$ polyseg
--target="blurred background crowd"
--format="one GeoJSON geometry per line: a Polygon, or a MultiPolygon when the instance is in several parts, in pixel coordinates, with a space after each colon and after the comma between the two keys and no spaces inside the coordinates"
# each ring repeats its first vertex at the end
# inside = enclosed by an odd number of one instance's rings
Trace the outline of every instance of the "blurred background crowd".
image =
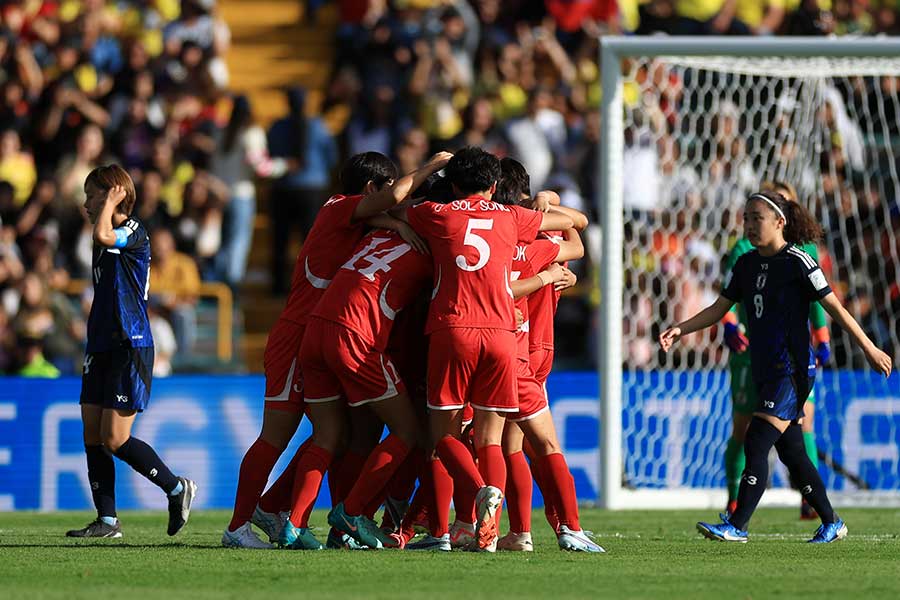
{"type": "MultiPolygon", "coordinates": [[[[138,190],[137,215],[150,230],[152,243],[151,312],[157,351],[156,374],[209,367],[204,322],[208,286],[214,281],[234,296],[239,336],[250,283],[262,280],[266,293],[280,299],[287,291],[294,256],[320,205],[336,189],[335,168],[352,153],[373,150],[391,156],[405,173],[419,166],[432,152],[474,144],[524,162],[534,189],[556,189],[566,205],[585,211],[596,224],[600,85],[597,38],[603,34],[894,35],[900,32],[900,0],[351,0],[301,2],[298,36],[325,27],[333,29],[327,80],[314,95],[298,85],[284,91],[285,109],[279,118],[255,120],[250,101],[232,84],[226,61],[232,36],[216,0],[5,0],[0,5],[0,372],[46,375],[79,373],[90,295],[91,231],[82,209],[84,176],[97,165],[118,161],[131,172],[138,190]],[[265,214],[266,249],[254,242],[259,214],[265,214]],[[255,252],[263,258],[264,273],[247,272],[255,252]]],[[[646,299],[669,291],[689,308],[715,295],[721,259],[740,231],[740,213],[732,203],[763,177],[756,172],[778,132],[746,139],[735,133],[749,119],[737,96],[754,81],[726,81],[727,93],[701,98],[684,93],[684,72],[647,63],[630,64],[625,160],[626,200],[631,222],[626,232],[628,285],[626,334],[637,341],[626,349],[628,360],[655,361],[650,325],[659,318],[675,318],[646,299]],[[684,116],[702,113],[714,130],[709,144],[686,148],[674,139],[697,122],[684,116]]],[[[839,132],[819,158],[828,168],[815,208],[837,241],[822,251],[836,286],[875,341],[891,347],[900,336],[899,313],[896,176],[872,179],[864,173],[896,162],[899,78],[877,76],[840,89],[821,116],[839,132]],[[873,156],[860,139],[877,116],[888,139],[883,153],[873,156]]],[[[592,368],[595,285],[599,233],[594,225],[586,235],[593,258],[579,262],[580,286],[560,303],[556,356],[560,367],[592,368]]],[[[854,357],[838,348],[838,365],[855,365],[854,357]]],[[[786,155],[803,149],[786,144],[777,151],[786,155]]]]}

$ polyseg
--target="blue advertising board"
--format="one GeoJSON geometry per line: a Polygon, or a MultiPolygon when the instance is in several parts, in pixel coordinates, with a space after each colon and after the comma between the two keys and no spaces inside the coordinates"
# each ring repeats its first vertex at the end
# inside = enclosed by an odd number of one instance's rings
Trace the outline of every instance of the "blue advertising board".
{"type": "MultiPolygon", "coordinates": [[[[725,484],[721,455],[731,426],[726,376],[724,372],[626,373],[623,400],[624,482],[635,487],[719,487],[725,484]]],[[[181,376],[155,380],[150,408],[136,419],[133,434],[153,445],[174,472],[188,475],[199,483],[198,507],[231,508],[241,458],[258,434],[261,422],[264,382],[261,376],[181,376]]],[[[91,505],[81,434],[79,399],[80,379],[37,380],[0,377],[0,510],[43,510],[88,509],[91,505]]],[[[876,489],[900,489],[900,388],[897,375],[887,382],[872,373],[826,372],[819,377],[816,426],[820,448],[876,489]]],[[[547,384],[554,421],[582,501],[596,499],[598,489],[598,381],[596,373],[554,373],[547,384]]],[[[117,503],[120,508],[165,508],[165,500],[159,490],[117,460],[117,503]]],[[[306,419],[272,474],[276,477],[311,430],[306,419]]],[[[822,470],[831,489],[853,489],[848,482],[823,466],[822,470]]],[[[318,505],[329,504],[326,485],[318,505]]]]}

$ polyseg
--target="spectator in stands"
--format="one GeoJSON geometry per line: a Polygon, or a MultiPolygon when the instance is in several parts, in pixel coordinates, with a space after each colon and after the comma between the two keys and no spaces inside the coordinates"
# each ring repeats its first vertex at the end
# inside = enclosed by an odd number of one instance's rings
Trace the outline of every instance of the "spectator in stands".
{"type": "Polygon", "coordinates": [[[82,206],[85,200],[84,183],[89,172],[101,164],[101,158],[104,148],[104,140],[102,130],[97,125],[88,124],[81,131],[78,136],[74,152],[66,156],[61,160],[56,172],[56,178],[60,182],[59,189],[61,197],[64,203],[72,206],[82,206]]]}
{"type": "Polygon", "coordinates": [[[751,31],[747,24],[736,17],[738,0],[676,0],[675,4],[676,12],[679,18],[675,31],[678,35],[751,35],[751,31]]]}
{"type": "Polygon", "coordinates": [[[172,219],[161,200],[162,186],[162,178],[158,171],[152,170],[144,172],[141,180],[136,208],[136,212],[139,219],[150,232],[162,227],[169,228],[172,224],[172,219]]]}
{"type": "Polygon", "coordinates": [[[151,251],[153,258],[153,266],[150,271],[150,290],[154,306],[158,307],[160,312],[170,320],[173,328],[177,347],[175,361],[183,363],[190,359],[197,336],[196,306],[198,301],[201,281],[199,271],[195,262],[190,256],[176,250],[174,237],[169,229],[161,228],[153,232],[151,239],[151,251]]]}
{"type": "Polygon", "coordinates": [[[203,274],[207,278],[214,274],[214,259],[222,245],[222,228],[224,213],[229,197],[228,187],[222,182],[205,171],[201,171],[184,187],[184,209],[175,224],[175,232],[180,249],[196,258],[203,274]]]}
{"type": "MultiPolygon", "coordinates": [[[[179,18],[168,25],[164,30],[165,53],[174,63],[177,56],[184,60],[186,51],[190,54],[191,48],[195,48],[200,52],[196,62],[207,71],[212,82],[218,89],[224,89],[228,83],[228,71],[222,57],[230,44],[230,31],[223,20],[214,15],[215,0],[182,0],[179,18]]],[[[191,67],[183,66],[184,69],[189,71],[191,67]]],[[[194,58],[189,58],[189,62],[194,62],[194,58]]]]}
{"type": "Polygon", "coordinates": [[[302,238],[305,238],[319,209],[326,199],[332,170],[337,160],[337,147],[331,134],[319,118],[306,116],[306,89],[295,87],[287,91],[289,114],[275,122],[268,131],[268,148],[272,157],[284,159],[288,165],[287,173],[274,181],[271,192],[271,215],[274,229],[272,243],[272,292],[279,295],[287,292],[287,264],[285,256],[292,228],[299,223],[302,238]]]}
{"type": "Polygon", "coordinates": [[[20,207],[25,203],[32,191],[37,178],[37,173],[33,158],[30,153],[22,151],[18,132],[12,129],[6,129],[0,133],[0,180],[7,181],[13,185],[15,204],[20,207]]]}
{"type": "Polygon", "coordinates": [[[288,163],[284,158],[272,159],[268,154],[265,131],[254,122],[251,106],[247,96],[239,95],[233,99],[230,117],[226,128],[216,131],[216,151],[212,158],[211,173],[228,186],[229,197],[225,211],[222,248],[215,257],[215,270],[217,277],[235,289],[244,278],[255,223],[256,201],[255,178],[278,178],[286,172],[288,163]]]}
{"type": "Polygon", "coordinates": [[[61,374],[59,370],[45,358],[43,352],[44,336],[40,333],[24,330],[17,335],[17,350],[19,367],[16,374],[22,377],[47,378],[58,378],[61,374]]]}

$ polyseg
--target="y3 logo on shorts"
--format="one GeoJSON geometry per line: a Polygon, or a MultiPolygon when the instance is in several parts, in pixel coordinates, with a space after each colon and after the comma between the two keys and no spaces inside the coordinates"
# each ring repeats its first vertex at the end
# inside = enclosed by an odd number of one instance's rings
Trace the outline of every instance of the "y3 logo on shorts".
{"type": "Polygon", "coordinates": [[[128,396],[126,395],[120,395],[116,395],[117,402],[126,403],[128,402],[128,396]]]}
{"type": "Polygon", "coordinates": [[[88,374],[90,369],[91,364],[94,358],[93,355],[87,355],[86,354],[83,362],[83,372],[84,374],[88,374]]]}

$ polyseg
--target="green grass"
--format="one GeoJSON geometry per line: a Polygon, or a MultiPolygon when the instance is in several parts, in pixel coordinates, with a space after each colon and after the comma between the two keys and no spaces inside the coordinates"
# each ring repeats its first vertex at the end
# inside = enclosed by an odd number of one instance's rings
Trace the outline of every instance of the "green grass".
{"type": "MultiPolygon", "coordinates": [[[[610,512],[585,509],[582,526],[595,532],[608,555],[560,553],[540,513],[535,513],[535,552],[486,555],[465,553],[439,554],[395,551],[361,552],[242,551],[219,548],[220,535],[229,515],[221,511],[195,512],[186,530],[173,539],[165,535],[165,516],[160,513],[121,513],[125,536],[122,540],[82,541],[61,537],[67,528],[83,525],[93,517],[87,513],[0,513],[0,596],[4,598],[272,598],[276,597],[345,598],[357,597],[510,598],[614,597],[633,598],[773,598],[817,597],[874,599],[900,597],[900,510],[846,510],[841,512],[851,530],[848,539],[825,547],[804,544],[817,525],[796,520],[796,510],[761,509],[753,519],[750,543],[729,545],[703,540],[693,527],[696,520],[715,516],[703,511],[610,512]]],[[[315,513],[312,525],[324,527],[324,513],[315,513]]]]}

